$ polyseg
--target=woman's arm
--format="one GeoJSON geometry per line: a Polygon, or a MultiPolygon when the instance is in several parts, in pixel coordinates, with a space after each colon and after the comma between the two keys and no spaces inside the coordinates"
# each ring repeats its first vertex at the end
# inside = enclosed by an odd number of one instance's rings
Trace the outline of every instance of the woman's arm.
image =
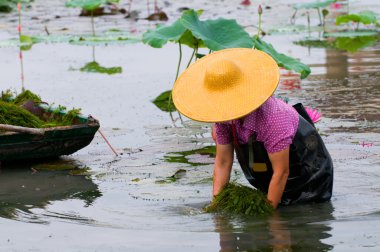
{"type": "Polygon", "coordinates": [[[214,165],[213,184],[213,196],[215,196],[220,193],[224,186],[228,183],[230,179],[230,175],[232,167],[234,155],[234,149],[232,144],[228,144],[224,145],[216,144],[216,156],[214,165]]]}
{"type": "Polygon", "coordinates": [[[270,160],[272,165],[273,173],[269,186],[267,198],[271,203],[274,208],[278,208],[277,207],[281,200],[282,195],[284,191],[289,173],[289,147],[278,152],[268,154],[270,160]]]}

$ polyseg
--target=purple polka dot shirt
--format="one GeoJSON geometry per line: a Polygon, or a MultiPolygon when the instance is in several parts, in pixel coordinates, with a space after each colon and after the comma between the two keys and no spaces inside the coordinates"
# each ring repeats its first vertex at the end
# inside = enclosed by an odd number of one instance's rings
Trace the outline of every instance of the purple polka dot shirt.
{"type": "MultiPolygon", "coordinates": [[[[288,147],[292,142],[297,130],[298,126],[299,115],[295,109],[281,100],[277,99],[272,96],[262,105],[257,109],[244,117],[233,121],[235,125],[238,141],[241,145],[247,143],[250,136],[256,131],[257,137],[257,141],[263,142],[268,153],[274,153],[282,150],[288,147]]],[[[231,144],[233,139],[232,134],[232,123],[230,120],[229,122],[215,123],[215,127],[216,139],[218,144],[231,144]]]]}

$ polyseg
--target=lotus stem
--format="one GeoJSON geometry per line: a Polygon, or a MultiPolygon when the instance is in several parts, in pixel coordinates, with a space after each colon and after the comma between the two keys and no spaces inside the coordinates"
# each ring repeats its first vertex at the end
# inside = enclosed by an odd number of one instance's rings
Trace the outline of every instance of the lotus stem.
{"type": "Polygon", "coordinates": [[[196,48],[194,48],[194,49],[191,56],[186,68],[188,68],[192,61],[196,51],[196,48]]]}
{"type": "MultiPolygon", "coordinates": [[[[178,62],[176,75],[174,83],[178,78],[179,72],[182,59],[182,47],[180,42],[178,43],[179,45],[179,60],[178,62]]],[[[171,91],[169,98],[168,107],[169,112],[170,110],[172,98],[172,93],[171,91]]]]}
{"type": "MultiPolygon", "coordinates": [[[[24,71],[23,58],[21,45],[20,44],[19,51],[19,56],[20,62],[21,72],[20,76],[22,85],[22,92],[26,91],[25,90],[24,85],[24,71]]],[[[21,4],[20,1],[17,5],[18,13],[18,27],[19,39],[20,43],[22,42],[21,39],[22,35],[21,22],[21,4]]]]}
{"type": "Polygon", "coordinates": [[[321,26],[322,24],[322,16],[321,18],[320,8],[316,8],[316,9],[318,13],[320,24],[321,26]]]}
{"type": "Polygon", "coordinates": [[[180,42],[178,43],[179,45],[179,60],[178,62],[176,75],[174,83],[177,79],[179,74],[179,72],[182,59],[182,47],[180,42]]]}
{"type": "Polygon", "coordinates": [[[311,13],[307,12],[307,18],[308,26],[308,30],[309,38],[311,36],[311,32],[310,21],[310,14],[311,13]]]}
{"type": "Polygon", "coordinates": [[[95,34],[95,30],[94,19],[93,10],[91,10],[91,17],[92,29],[92,33],[93,37],[97,36],[95,34]]]}
{"type": "Polygon", "coordinates": [[[261,29],[261,25],[262,21],[261,17],[263,12],[261,5],[259,5],[258,10],[259,17],[258,26],[258,31],[257,36],[260,37],[261,29]]]}

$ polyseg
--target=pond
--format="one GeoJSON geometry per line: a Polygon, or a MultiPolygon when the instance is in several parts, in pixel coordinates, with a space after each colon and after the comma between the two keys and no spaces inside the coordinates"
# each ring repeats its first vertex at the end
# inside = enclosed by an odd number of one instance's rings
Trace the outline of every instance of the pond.
{"type": "MultiPolygon", "coordinates": [[[[378,251],[380,247],[380,132],[379,128],[380,90],[380,40],[353,53],[332,48],[306,46],[295,43],[305,38],[306,16],[300,13],[294,26],[288,25],[294,0],[264,2],[263,29],[270,34],[263,38],[278,50],[311,66],[312,73],[308,78],[301,80],[291,72],[282,69],[282,79],[275,95],[288,99],[291,104],[301,102],[322,112],[322,119],[317,126],[333,158],[335,171],[333,197],[330,203],[292,206],[280,209],[272,216],[263,218],[228,216],[204,213],[203,208],[211,200],[213,160],[210,125],[191,121],[173,112],[171,116],[151,103],[158,95],[172,87],[178,60],[178,45],[168,44],[161,49],[154,49],[142,43],[86,43],[81,45],[67,42],[36,43],[29,51],[23,51],[25,86],[50,103],[82,108],[83,114],[91,114],[100,121],[102,131],[119,155],[115,155],[98,133],[90,145],[70,156],[33,163],[21,163],[1,167],[0,173],[0,251],[276,251],[378,251]],[[104,68],[118,67],[117,73],[113,74],[84,72],[79,69],[94,61],[104,68]],[[64,170],[56,171],[36,169],[56,165],[84,168],[83,173],[74,174],[64,170]]],[[[51,35],[59,37],[92,33],[88,17],[78,17],[79,9],[66,9],[62,0],[47,1],[37,0],[24,13],[24,32],[30,35],[44,35],[46,26],[51,35]]],[[[187,7],[197,9],[204,8],[204,18],[234,18],[251,33],[255,32],[257,2],[245,7],[238,1],[158,1],[171,22],[180,16],[179,8],[187,7]]],[[[20,63],[18,59],[18,47],[1,45],[0,74],[0,89],[20,90],[20,63]]],[[[113,29],[121,30],[138,37],[156,24],[143,19],[135,21],[120,15],[96,17],[96,32],[101,34],[113,29]]],[[[17,14],[0,14],[0,40],[5,41],[17,37],[17,14]]],[[[380,8],[378,1],[357,1],[350,4],[350,11],[380,8]]],[[[232,180],[247,184],[237,162],[233,167],[232,180]]],[[[147,16],[146,1],[135,1],[132,6],[143,17],[147,16]]],[[[318,15],[310,11],[312,28],[318,27],[318,15]]],[[[183,48],[184,57],[190,57],[192,50],[183,48]]],[[[318,38],[318,32],[313,31],[313,36],[318,38]]],[[[128,7],[127,0],[121,6],[128,7]]]]}

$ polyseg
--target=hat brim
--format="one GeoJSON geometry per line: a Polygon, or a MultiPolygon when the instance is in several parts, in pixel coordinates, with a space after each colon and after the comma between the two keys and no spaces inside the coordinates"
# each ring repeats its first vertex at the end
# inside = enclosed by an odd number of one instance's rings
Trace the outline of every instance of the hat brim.
{"type": "Polygon", "coordinates": [[[198,121],[205,122],[220,122],[232,120],[245,116],[263,104],[275,91],[279,82],[280,75],[277,63],[267,54],[258,50],[243,48],[233,48],[215,52],[200,59],[191,65],[181,75],[175,83],[172,94],[174,103],[177,109],[188,118],[198,121]],[[234,85],[225,89],[211,90],[204,85],[204,82],[207,66],[215,61],[229,59],[237,64],[243,73],[239,81],[238,85],[234,85]]]}

